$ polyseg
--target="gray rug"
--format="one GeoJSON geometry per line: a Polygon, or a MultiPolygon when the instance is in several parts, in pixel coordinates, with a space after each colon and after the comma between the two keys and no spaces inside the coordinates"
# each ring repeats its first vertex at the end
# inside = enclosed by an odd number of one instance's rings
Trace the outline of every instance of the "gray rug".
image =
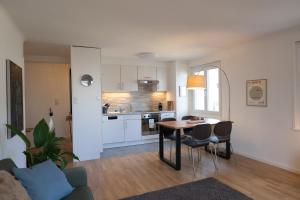
{"type": "Polygon", "coordinates": [[[169,188],[152,192],[147,193],[140,195],[127,198],[123,200],[249,200],[252,199],[243,194],[239,192],[213,178],[208,178],[206,179],[185,184],[184,184],[169,188]]]}

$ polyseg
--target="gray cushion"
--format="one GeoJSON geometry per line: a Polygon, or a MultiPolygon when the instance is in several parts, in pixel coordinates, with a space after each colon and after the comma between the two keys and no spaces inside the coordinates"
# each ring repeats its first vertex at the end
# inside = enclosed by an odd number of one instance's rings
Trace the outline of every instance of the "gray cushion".
{"type": "Polygon", "coordinates": [[[13,174],[12,170],[15,166],[16,168],[16,166],[12,160],[10,159],[2,159],[4,160],[0,160],[0,170],[4,170],[12,174],[13,174]]]}
{"type": "Polygon", "coordinates": [[[92,200],[94,199],[92,193],[89,188],[89,187],[84,186],[82,187],[77,187],[71,194],[61,200],[92,200]]]}
{"type": "Polygon", "coordinates": [[[66,169],[63,171],[65,174],[67,178],[67,179],[72,186],[76,188],[76,187],[87,186],[87,176],[85,168],[81,167],[75,167],[77,168],[72,168],[66,169]]]}
{"type": "Polygon", "coordinates": [[[230,136],[222,136],[224,137],[218,136],[210,136],[209,141],[210,139],[210,142],[215,144],[225,142],[230,140],[230,136]]]}
{"type": "Polygon", "coordinates": [[[186,139],[186,140],[182,142],[188,146],[192,147],[193,148],[204,146],[208,145],[209,143],[209,139],[199,140],[198,140],[194,138],[188,138],[190,139],[186,139]]]}

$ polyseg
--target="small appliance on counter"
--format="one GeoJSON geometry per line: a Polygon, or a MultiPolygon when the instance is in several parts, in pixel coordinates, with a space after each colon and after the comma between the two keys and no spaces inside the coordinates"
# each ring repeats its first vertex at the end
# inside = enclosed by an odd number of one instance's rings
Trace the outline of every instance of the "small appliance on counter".
{"type": "Polygon", "coordinates": [[[108,110],[108,109],[110,106],[111,105],[107,103],[103,105],[102,108],[102,112],[103,114],[107,114],[108,110]]]}
{"type": "Polygon", "coordinates": [[[158,105],[158,110],[161,111],[163,110],[163,106],[161,102],[159,102],[158,105]]]}

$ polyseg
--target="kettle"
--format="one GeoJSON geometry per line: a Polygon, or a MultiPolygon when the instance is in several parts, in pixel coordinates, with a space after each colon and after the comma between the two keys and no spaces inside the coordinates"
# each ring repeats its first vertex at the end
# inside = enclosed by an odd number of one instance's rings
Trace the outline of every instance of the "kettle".
{"type": "Polygon", "coordinates": [[[161,111],[162,111],[163,107],[161,102],[159,102],[158,105],[158,110],[161,111]]]}
{"type": "Polygon", "coordinates": [[[108,108],[111,106],[107,103],[103,105],[102,108],[102,112],[103,114],[107,114],[108,110],[108,108]]]}

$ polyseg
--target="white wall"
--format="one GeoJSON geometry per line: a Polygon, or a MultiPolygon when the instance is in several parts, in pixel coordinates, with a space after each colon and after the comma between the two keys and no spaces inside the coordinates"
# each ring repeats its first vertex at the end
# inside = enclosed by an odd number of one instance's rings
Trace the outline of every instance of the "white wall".
{"type": "Polygon", "coordinates": [[[175,64],[176,66],[176,116],[177,120],[181,120],[182,117],[188,114],[189,103],[188,99],[188,95],[184,96],[179,96],[179,87],[182,86],[186,86],[187,81],[188,71],[187,65],[186,63],[177,61],[175,64]]]}
{"type": "Polygon", "coordinates": [[[100,76],[101,78],[100,65],[100,49],[91,48],[73,47],[71,48],[72,92],[72,106],[73,128],[73,152],[79,156],[80,160],[85,160],[96,159],[100,157],[100,153],[102,150],[101,123],[102,119],[101,94],[101,83],[100,76]],[[94,79],[93,84],[89,87],[85,87],[80,84],[80,77],[85,74],[90,74],[94,79]]]}
{"type": "MultiPolygon", "coordinates": [[[[4,125],[7,121],[6,92],[6,58],[11,60],[23,68],[24,64],[23,53],[23,36],[1,5],[0,6],[0,25],[1,29],[0,34],[0,93],[0,158],[12,158],[20,168],[21,167],[25,166],[25,157],[22,152],[26,148],[22,140],[17,136],[7,140],[7,133],[6,129],[4,125]]],[[[23,78],[24,81],[24,75],[23,78]]]]}
{"type": "Polygon", "coordinates": [[[174,62],[170,62],[167,64],[168,70],[168,84],[167,101],[175,101],[176,114],[176,118],[179,120],[184,116],[188,114],[189,103],[188,99],[188,95],[184,97],[180,97],[179,94],[179,87],[182,86],[186,86],[188,71],[188,66],[185,62],[175,61],[174,62]]]}
{"type": "Polygon", "coordinates": [[[168,87],[167,96],[167,101],[176,101],[176,69],[175,62],[168,62],[167,65],[168,70],[168,74],[167,89],[168,87]]]}
{"type": "Polygon", "coordinates": [[[69,70],[69,65],[65,64],[43,63],[29,63],[25,62],[25,74],[26,96],[26,128],[34,128],[38,121],[44,118],[47,122],[49,119],[49,108],[51,107],[54,113],[53,119],[54,121],[56,135],[62,137],[70,137],[67,127],[66,121],[66,117],[70,112],[69,70]]]}
{"type": "Polygon", "coordinates": [[[227,72],[231,86],[231,118],[234,123],[232,135],[232,141],[235,152],[294,171],[300,172],[300,132],[293,131],[293,74],[295,47],[295,41],[300,40],[300,28],[295,28],[270,35],[245,43],[204,58],[191,61],[190,66],[212,62],[217,60],[221,60],[223,69],[227,72]],[[268,107],[254,107],[246,106],[246,93],[245,88],[246,80],[265,78],[268,79],[268,107]]]}

